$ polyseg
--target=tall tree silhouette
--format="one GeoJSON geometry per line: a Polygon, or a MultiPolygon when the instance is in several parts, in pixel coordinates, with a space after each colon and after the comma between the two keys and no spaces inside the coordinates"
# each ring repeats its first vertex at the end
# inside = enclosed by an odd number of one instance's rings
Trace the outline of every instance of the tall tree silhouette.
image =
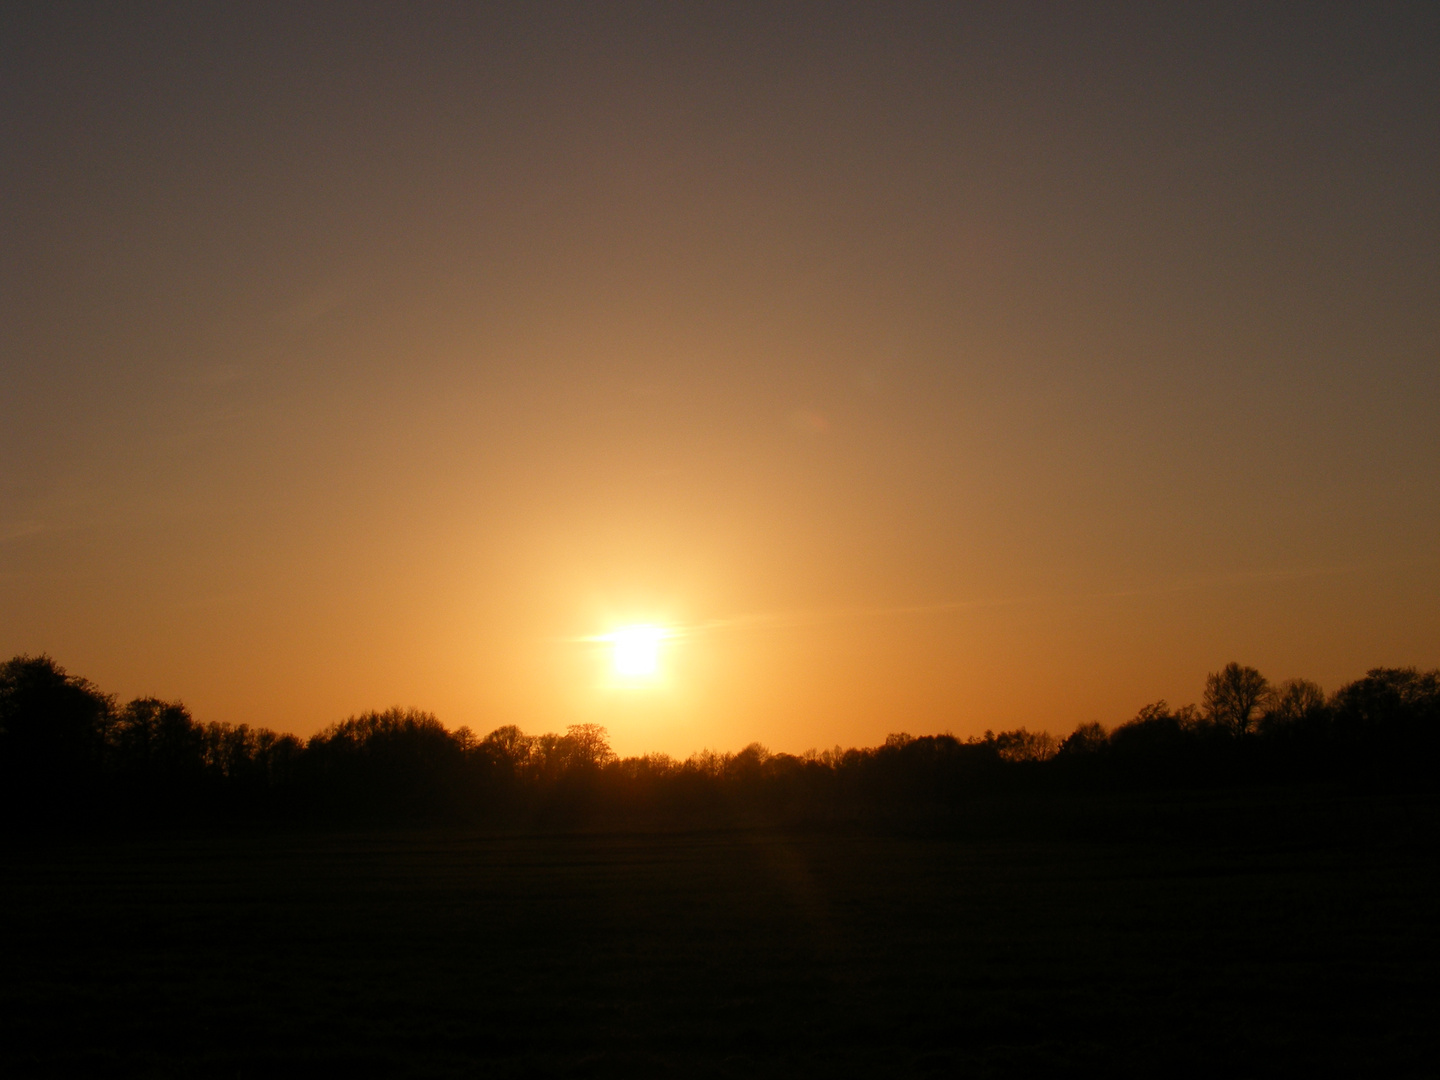
{"type": "Polygon", "coordinates": [[[113,701],[84,679],[70,676],[48,656],[18,656],[0,665],[0,795],[23,815],[73,814],[95,795],[104,763],[106,736],[113,718],[113,701]]]}
{"type": "Polygon", "coordinates": [[[1271,691],[1267,680],[1259,671],[1232,661],[1219,672],[1210,674],[1207,678],[1203,701],[1204,716],[1212,723],[1238,736],[1249,733],[1256,724],[1263,709],[1270,699],[1271,691]]]}

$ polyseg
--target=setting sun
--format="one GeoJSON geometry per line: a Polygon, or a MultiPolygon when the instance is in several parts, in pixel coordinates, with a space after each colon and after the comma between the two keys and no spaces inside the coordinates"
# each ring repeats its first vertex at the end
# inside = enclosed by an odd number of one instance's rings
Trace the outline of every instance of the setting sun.
{"type": "Polygon", "coordinates": [[[652,625],[633,625],[616,629],[607,637],[613,644],[613,663],[615,674],[631,679],[653,677],[658,673],[660,642],[668,635],[664,628],[652,625]]]}

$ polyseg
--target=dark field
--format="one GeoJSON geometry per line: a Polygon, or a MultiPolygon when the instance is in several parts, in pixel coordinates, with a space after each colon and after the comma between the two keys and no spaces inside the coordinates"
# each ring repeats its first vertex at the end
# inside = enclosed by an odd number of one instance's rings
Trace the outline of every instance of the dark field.
{"type": "Polygon", "coordinates": [[[1109,1072],[1435,1074],[1439,944],[1433,801],[1292,799],[1279,806],[1254,797],[1164,807],[1121,839],[1075,829],[974,827],[967,831],[768,830],[522,837],[444,831],[238,834],[9,845],[0,897],[7,934],[0,1007],[0,1070],[7,1075],[542,1074],[1049,1073],[1100,1067],[1109,1072]]]}

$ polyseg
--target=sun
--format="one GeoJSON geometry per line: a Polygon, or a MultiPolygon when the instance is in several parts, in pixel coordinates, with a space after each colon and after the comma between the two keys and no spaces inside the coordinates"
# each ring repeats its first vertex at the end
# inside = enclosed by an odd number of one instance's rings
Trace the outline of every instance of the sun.
{"type": "Polygon", "coordinates": [[[641,679],[652,678],[658,674],[659,664],[660,642],[669,635],[663,627],[646,624],[619,627],[605,637],[613,644],[613,665],[616,675],[629,679],[641,679]]]}

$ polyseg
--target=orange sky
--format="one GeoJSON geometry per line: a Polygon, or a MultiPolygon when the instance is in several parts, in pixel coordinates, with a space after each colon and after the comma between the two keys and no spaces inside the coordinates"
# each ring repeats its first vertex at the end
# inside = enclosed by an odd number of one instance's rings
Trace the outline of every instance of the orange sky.
{"type": "Polygon", "coordinates": [[[1440,664],[1440,25],[1433,5],[1191,12],[1057,6],[525,6],[515,9],[251,6],[8,9],[0,17],[0,365],[0,653],[44,652],[117,694],[181,697],[199,717],[308,733],[363,709],[410,704],[481,731],[603,722],[621,753],[874,744],[888,733],[1116,723],[1155,698],[1196,700],[1206,673],[1233,659],[1334,687],[1375,665],[1440,664]],[[629,621],[673,625],[655,684],[613,687],[597,636],[629,621]]]}

